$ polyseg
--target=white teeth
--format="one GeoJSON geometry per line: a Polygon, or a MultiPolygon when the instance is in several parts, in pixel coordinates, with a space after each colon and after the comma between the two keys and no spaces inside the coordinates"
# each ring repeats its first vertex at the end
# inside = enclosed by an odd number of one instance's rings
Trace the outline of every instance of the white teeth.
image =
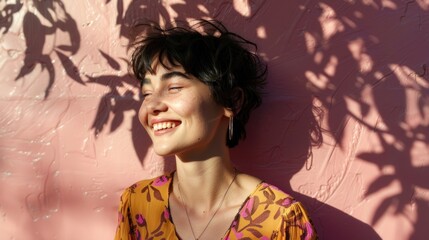
{"type": "Polygon", "coordinates": [[[165,129],[172,128],[176,127],[176,123],[172,122],[164,122],[160,123],[156,123],[152,125],[154,126],[152,126],[154,131],[162,130],[165,129]]]}

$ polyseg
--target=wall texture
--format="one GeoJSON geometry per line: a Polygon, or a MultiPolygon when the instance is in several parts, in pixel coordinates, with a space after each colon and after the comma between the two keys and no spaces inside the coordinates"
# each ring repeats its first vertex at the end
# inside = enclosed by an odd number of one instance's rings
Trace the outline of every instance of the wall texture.
{"type": "Polygon", "coordinates": [[[254,113],[248,126],[248,139],[232,152],[237,168],[267,180],[293,195],[307,206],[322,239],[426,239],[429,234],[429,85],[429,2],[425,0],[410,1],[390,0],[271,1],[151,0],[2,0],[0,7],[0,239],[113,239],[116,223],[116,211],[122,189],[140,179],[152,177],[175,168],[172,159],[162,159],[154,154],[148,138],[140,127],[136,115],[139,105],[139,96],[136,83],[127,73],[129,28],[136,19],[147,18],[155,21],[184,20],[213,17],[223,21],[228,27],[258,44],[260,53],[269,65],[269,82],[263,105],[254,113]]]}

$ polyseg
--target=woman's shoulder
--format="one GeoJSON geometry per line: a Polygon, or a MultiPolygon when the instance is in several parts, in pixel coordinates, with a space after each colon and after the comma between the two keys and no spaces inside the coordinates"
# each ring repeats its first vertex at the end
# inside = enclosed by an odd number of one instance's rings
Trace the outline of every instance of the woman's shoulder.
{"type": "Polygon", "coordinates": [[[245,174],[241,174],[240,184],[246,188],[248,188],[244,190],[251,193],[249,197],[253,197],[259,200],[263,200],[264,202],[271,203],[275,203],[280,206],[284,206],[278,203],[281,203],[285,202],[292,203],[296,201],[292,196],[281,190],[277,187],[262,180],[253,176],[245,174]]]}
{"type": "MultiPolygon", "coordinates": [[[[258,231],[261,236],[279,236],[274,239],[285,239],[282,237],[293,236],[289,239],[304,239],[303,235],[309,239],[317,239],[316,234],[310,218],[302,204],[290,195],[281,190],[275,186],[265,182],[260,182],[254,191],[248,198],[240,212],[240,219],[236,223],[235,229],[247,229],[246,225],[253,229],[262,226],[258,231]]],[[[252,234],[253,230],[248,233],[245,230],[241,232],[246,236],[252,234]]]]}
{"type": "Polygon", "coordinates": [[[292,196],[275,186],[265,182],[261,182],[258,186],[253,195],[258,204],[264,205],[264,209],[265,208],[279,209],[283,214],[285,216],[289,217],[294,214],[298,214],[309,215],[301,202],[297,200],[292,196]]]}
{"type": "Polygon", "coordinates": [[[285,192],[279,188],[258,178],[246,174],[242,174],[240,181],[242,186],[247,186],[246,192],[250,192],[244,204],[247,208],[251,207],[254,211],[257,209],[262,211],[269,210],[266,212],[275,213],[278,215],[291,216],[291,212],[294,212],[303,214],[307,214],[307,213],[302,204],[298,201],[291,195],[285,192]]]}
{"type": "Polygon", "coordinates": [[[131,196],[142,195],[142,194],[147,196],[149,194],[154,195],[155,199],[160,197],[160,195],[164,195],[168,191],[170,183],[172,178],[172,174],[170,173],[171,174],[166,174],[158,176],[153,178],[141,180],[133,184],[125,189],[124,194],[131,196]]]}
{"type": "Polygon", "coordinates": [[[280,205],[286,207],[296,201],[293,196],[292,196],[275,186],[266,182],[261,182],[256,189],[254,194],[262,198],[269,199],[273,201],[279,201],[275,203],[281,203],[280,205]]]}

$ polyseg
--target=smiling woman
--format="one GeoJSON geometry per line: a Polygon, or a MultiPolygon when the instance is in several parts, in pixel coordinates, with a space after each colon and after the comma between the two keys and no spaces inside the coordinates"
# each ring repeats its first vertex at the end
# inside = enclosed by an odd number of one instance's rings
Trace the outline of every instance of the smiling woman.
{"type": "Polygon", "coordinates": [[[251,49],[256,49],[256,45],[229,31],[219,22],[202,20],[190,28],[178,27],[163,29],[158,26],[148,25],[146,34],[136,41],[132,62],[135,76],[141,81],[142,93],[144,97],[139,113],[140,121],[152,140],[155,152],[162,156],[175,155],[177,169],[172,173],[136,183],[123,192],[119,213],[119,222],[115,239],[298,239],[317,239],[316,234],[307,213],[301,204],[277,188],[257,178],[241,172],[233,167],[229,153],[229,148],[236,146],[239,140],[245,137],[245,126],[252,110],[261,104],[261,92],[265,83],[266,67],[251,49]]]}

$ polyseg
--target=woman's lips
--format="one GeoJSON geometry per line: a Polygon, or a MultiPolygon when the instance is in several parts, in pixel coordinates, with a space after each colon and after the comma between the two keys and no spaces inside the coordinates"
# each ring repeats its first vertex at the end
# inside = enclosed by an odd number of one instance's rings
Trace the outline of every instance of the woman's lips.
{"type": "Polygon", "coordinates": [[[180,124],[180,122],[176,121],[166,121],[164,122],[159,122],[152,125],[153,130],[156,131],[163,130],[167,129],[174,128],[180,124]]]}

